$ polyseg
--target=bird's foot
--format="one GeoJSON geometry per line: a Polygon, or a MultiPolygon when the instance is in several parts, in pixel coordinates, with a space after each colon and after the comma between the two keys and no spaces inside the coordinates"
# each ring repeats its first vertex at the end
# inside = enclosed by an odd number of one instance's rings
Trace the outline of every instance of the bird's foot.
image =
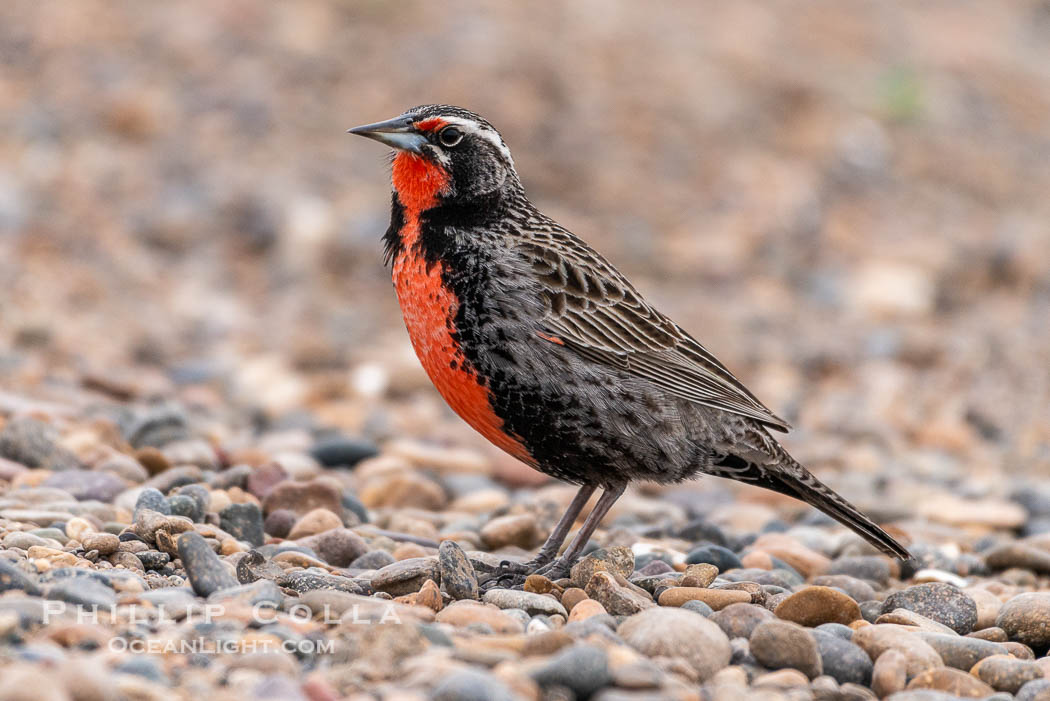
{"type": "Polygon", "coordinates": [[[505,560],[501,562],[498,570],[480,584],[482,592],[497,588],[508,589],[521,589],[529,574],[538,573],[551,564],[551,557],[545,557],[541,554],[532,560],[522,563],[505,560]]]}
{"type": "Polygon", "coordinates": [[[559,558],[536,570],[533,574],[541,575],[552,581],[555,581],[569,576],[573,562],[559,558]]]}

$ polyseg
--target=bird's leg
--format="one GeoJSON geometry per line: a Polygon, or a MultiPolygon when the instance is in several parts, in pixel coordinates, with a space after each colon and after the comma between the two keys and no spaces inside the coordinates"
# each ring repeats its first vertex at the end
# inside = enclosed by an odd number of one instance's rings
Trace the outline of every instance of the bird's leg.
{"type": "Polygon", "coordinates": [[[511,579],[519,579],[523,575],[527,575],[539,568],[551,562],[557,555],[558,551],[586,503],[597,487],[590,485],[583,485],[578,491],[570,503],[567,509],[539,551],[536,557],[525,563],[512,563],[506,560],[500,563],[500,571],[494,576],[495,582],[511,579]]]}
{"type": "Polygon", "coordinates": [[[556,560],[536,571],[536,574],[541,574],[552,580],[567,576],[573,564],[604,517],[624,491],[625,485],[607,487],[591,512],[565,552],[556,560]]]}

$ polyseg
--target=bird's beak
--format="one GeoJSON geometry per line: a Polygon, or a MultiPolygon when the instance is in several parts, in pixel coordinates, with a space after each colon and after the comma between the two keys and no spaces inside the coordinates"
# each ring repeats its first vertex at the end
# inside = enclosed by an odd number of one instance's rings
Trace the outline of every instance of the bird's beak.
{"type": "Polygon", "coordinates": [[[401,116],[386,121],[350,128],[347,133],[363,136],[375,140],[399,150],[409,151],[420,155],[422,146],[427,143],[427,137],[414,129],[414,118],[409,116],[401,116]]]}

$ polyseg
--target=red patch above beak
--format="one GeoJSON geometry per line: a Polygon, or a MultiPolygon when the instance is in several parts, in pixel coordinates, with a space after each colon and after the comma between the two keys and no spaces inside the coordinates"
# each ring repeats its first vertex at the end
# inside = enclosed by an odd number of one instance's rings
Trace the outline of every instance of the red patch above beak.
{"type": "Polygon", "coordinates": [[[447,125],[447,122],[440,118],[434,117],[415,123],[414,125],[415,129],[421,132],[434,132],[447,125]]]}

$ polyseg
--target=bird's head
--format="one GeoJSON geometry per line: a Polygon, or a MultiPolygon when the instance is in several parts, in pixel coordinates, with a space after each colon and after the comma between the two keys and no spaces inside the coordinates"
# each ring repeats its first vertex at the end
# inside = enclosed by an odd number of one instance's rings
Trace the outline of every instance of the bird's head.
{"type": "Polygon", "coordinates": [[[462,108],[446,105],[423,105],[409,110],[394,119],[352,128],[348,132],[373,139],[396,149],[393,163],[392,182],[401,202],[407,206],[415,205],[422,209],[445,202],[465,202],[520,186],[510,152],[497,130],[487,121],[478,115],[462,108]]]}

